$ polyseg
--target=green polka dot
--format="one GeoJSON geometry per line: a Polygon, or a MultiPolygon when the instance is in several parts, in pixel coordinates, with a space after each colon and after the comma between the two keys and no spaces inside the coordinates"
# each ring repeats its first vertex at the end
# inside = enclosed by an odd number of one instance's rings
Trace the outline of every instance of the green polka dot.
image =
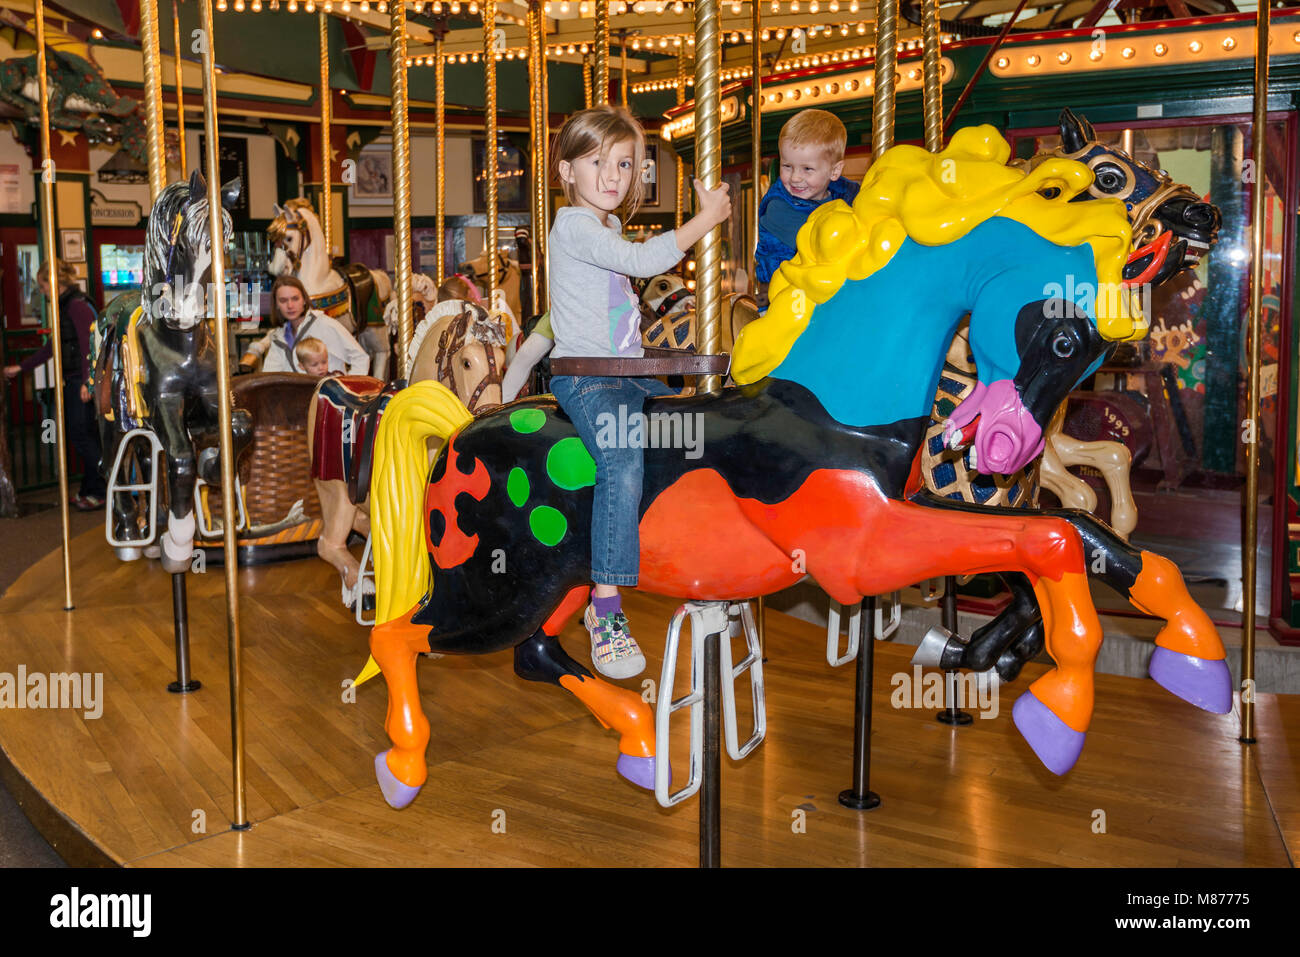
{"type": "Polygon", "coordinates": [[[522,468],[514,467],[509,473],[507,483],[507,490],[509,498],[516,507],[521,507],[527,502],[530,492],[530,483],[527,475],[522,468]]]}
{"type": "Polygon", "coordinates": [[[555,443],[547,454],[546,465],[547,473],[556,486],[567,490],[575,490],[583,487],[594,486],[596,467],[595,462],[578,437],[568,437],[555,443]]]}
{"type": "Polygon", "coordinates": [[[549,506],[538,506],[532,510],[529,516],[530,528],[535,537],[545,545],[554,546],[562,539],[567,530],[567,521],[562,513],[549,506]]]}
{"type": "Polygon", "coordinates": [[[510,415],[510,422],[515,431],[526,434],[536,432],[544,426],[546,420],[546,416],[543,410],[535,408],[523,408],[513,411],[510,415]]]}

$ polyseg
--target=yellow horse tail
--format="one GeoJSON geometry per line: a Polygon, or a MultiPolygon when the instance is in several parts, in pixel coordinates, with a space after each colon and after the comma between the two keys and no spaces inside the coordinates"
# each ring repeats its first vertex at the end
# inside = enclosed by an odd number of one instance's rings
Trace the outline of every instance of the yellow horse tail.
{"type": "MultiPolygon", "coordinates": [[[[382,624],[406,615],[425,596],[429,585],[430,568],[425,547],[422,503],[429,474],[427,439],[434,438],[446,441],[474,418],[456,395],[437,381],[420,381],[398,392],[387,404],[376,435],[371,490],[371,532],[376,584],[376,624],[382,624]]],[[[380,672],[372,657],[354,683],[354,687],[380,672]]]]}

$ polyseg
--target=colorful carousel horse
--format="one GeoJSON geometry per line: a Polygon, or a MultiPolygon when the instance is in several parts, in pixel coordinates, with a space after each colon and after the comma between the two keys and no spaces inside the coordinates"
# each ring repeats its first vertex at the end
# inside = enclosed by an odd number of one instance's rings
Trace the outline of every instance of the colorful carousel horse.
{"type": "MultiPolygon", "coordinates": [[[[119,295],[106,308],[98,324],[102,344],[97,363],[97,407],[110,497],[109,538],[122,558],[136,558],[157,536],[158,477],[154,465],[159,454],[164,455],[169,512],[161,553],[163,567],[172,574],[189,570],[196,527],[194,507],[196,477],[218,487],[219,384],[216,344],[209,319],[211,256],[206,185],[197,170],[189,181],[169,184],[154,203],[148,222],[142,290],[119,295]],[[141,442],[147,442],[151,451],[141,455],[141,442]]],[[[233,451],[237,461],[253,435],[248,412],[235,408],[232,414],[233,451]]],[[[241,183],[234,179],[220,188],[223,207],[235,203],[241,183]]],[[[224,241],[229,240],[231,225],[229,214],[222,210],[224,241]]]]}
{"type": "MultiPolygon", "coordinates": [[[[976,446],[982,463],[1013,472],[1039,454],[1052,413],[1114,341],[1145,336],[1148,327],[1119,289],[1132,236],[1121,203],[1069,203],[1093,181],[1087,166],[1051,159],[1029,173],[1006,166],[1010,149],[994,127],[960,130],[941,154],[897,145],[871,167],[853,208],[835,201],[816,210],[799,236],[799,252],[773,279],[769,312],[743,329],[731,372],[740,385],[715,395],[650,399],[636,434],[657,436],[647,444],[640,528],[640,589],[700,600],[741,600],[787,588],[807,573],[843,605],[941,575],[1013,569],[1031,577],[1055,665],[1013,707],[1015,723],[1037,755],[1057,774],[1070,769],[1080,754],[1093,710],[1093,668],[1103,635],[1089,594],[1087,545],[1108,554],[1112,577],[1136,605],[1167,620],[1151,674],[1166,688],[1200,706],[1223,713],[1232,701],[1222,643],[1169,560],[1133,549],[1081,513],[992,510],[912,497],[920,490],[918,459],[947,345],[967,312],[981,380],[976,446]],[[1069,277],[1104,293],[1084,301],[1044,292],[1069,277]],[[680,449],[687,416],[704,441],[692,459],[680,449]]],[[[621,737],[617,770],[638,785],[651,786],[654,760],[650,710],[635,693],[603,683],[566,655],[554,636],[588,599],[593,460],[552,397],[522,400],[475,419],[447,388],[426,381],[392,398],[376,438],[373,520],[378,615],[369,646],[387,684],[389,749],[374,761],[381,790],[392,807],[408,805],[425,781],[429,724],[421,710],[415,668],[421,652],[480,654],[514,649],[517,675],[566,687],[621,737]],[[446,439],[430,472],[425,440],[446,439]],[[496,573],[504,555],[511,574],[496,573]]]]}
{"type": "Polygon", "coordinates": [[[369,495],[375,433],[389,400],[409,382],[436,381],[451,389],[472,413],[484,412],[500,406],[502,374],[505,366],[505,331],[501,321],[494,319],[479,305],[454,299],[431,307],[414,332],[404,377],[388,384],[372,377],[348,376],[321,379],[309,405],[307,431],[311,468],[324,522],[317,544],[317,555],[340,571],[343,604],[355,612],[374,610],[373,587],[346,543],[351,532],[369,536],[369,495]]]}
{"type": "MultiPolygon", "coordinates": [[[[959,334],[947,355],[920,465],[927,490],[953,500],[989,506],[1031,506],[1036,503],[1039,480],[1068,507],[1093,511],[1097,499],[1090,487],[1067,471],[1067,465],[1090,465],[1102,471],[1112,497],[1112,525],[1125,540],[1137,523],[1128,480],[1129,453],[1119,442],[1080,442],[1061,431],[1065,408],[1058,409],[1049,427],[1041,463],[1009,474],[980,474],[974,451],[966,448],[945,425],[955,411],[977,388],[978,375],[965,338],[959,334]]],[[[1215,242],[1221,222],[1219,210],[1186,186],[1175,183],[1164,171],[1154,170],[1119,149],[1100,143],[1090,123],[1066,108],[1060,115],[1061,148],[1038,155],[1020,165],[1027,171],[1062,158],[1084,163],[1094,174],[1093,182],[1075,202],[1096,199],[1123,200],[1132,231],[1134,248],[1123,268],[1124,282],[1130,286],[1159,285],[1194,267],[1215,242]]],[[[1021,575],[1003,575],[1013,597],[1012,603],[990,622],[975,631],[968,641],[937,629],[922,644],[913,663],[981,671],[995,667],[1002,681],[1013,681],[1024,664],[1044,650],[1043,628],[1031,588],[1021,575]]]]}
{"type": "Polygon", "coordinates": [[[275,207],[276,216],[268,228],[268,236],[274,251],[267,270],[274,276],[292,275],[301,280],[311,297],[311,307],[322,311],[339,321],[356,336],[360,344],[372,357],[371,373],[385,379],[390,352],[383,321],[384,307],[391,293],[391,282],[385,272],[355,262],[335,270],[329,250],[325,246],[323,230],[311,202],[304,198],[295,198],[275,207]]]}

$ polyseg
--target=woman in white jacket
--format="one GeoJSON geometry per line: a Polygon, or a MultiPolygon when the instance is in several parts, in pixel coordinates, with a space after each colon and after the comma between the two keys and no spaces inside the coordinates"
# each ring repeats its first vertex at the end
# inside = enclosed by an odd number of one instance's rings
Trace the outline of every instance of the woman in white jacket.
{"type": "Polygon", "coordinates": [[[301,338],[314,338],[323,341],[329,354],[329,368],[331,372],[345,372],[355,375],[367,375],[370,368],[370,357],[342,325],[322,312],[309,308],[310,299],[301,281],[291,276],[281,276],[275,280],[271,290],[272,319],[278,328],[250,347],[249,352],[265,354],[262,372],[302,372],[294,353],[294,346],[301,338]]]}

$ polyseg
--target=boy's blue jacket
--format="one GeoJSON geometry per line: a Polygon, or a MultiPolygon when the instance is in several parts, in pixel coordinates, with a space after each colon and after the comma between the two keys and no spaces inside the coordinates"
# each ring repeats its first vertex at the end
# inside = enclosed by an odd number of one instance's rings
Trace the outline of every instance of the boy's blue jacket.
{"type": "Polygon", "coordinates": [[[821,200],[805,200],[791,195],[779,178],[775,179],[761,201],[759,209],[759,235],[756,253],[756,278],[758,282],[768,283],[781,263],[794,257],[796,250],[795,244],[798,231],[815,208],[834,199],[842,199],[851,205],[859,190],[859,184],[842,176],[830,182],[828,196],[821,200]]]}

